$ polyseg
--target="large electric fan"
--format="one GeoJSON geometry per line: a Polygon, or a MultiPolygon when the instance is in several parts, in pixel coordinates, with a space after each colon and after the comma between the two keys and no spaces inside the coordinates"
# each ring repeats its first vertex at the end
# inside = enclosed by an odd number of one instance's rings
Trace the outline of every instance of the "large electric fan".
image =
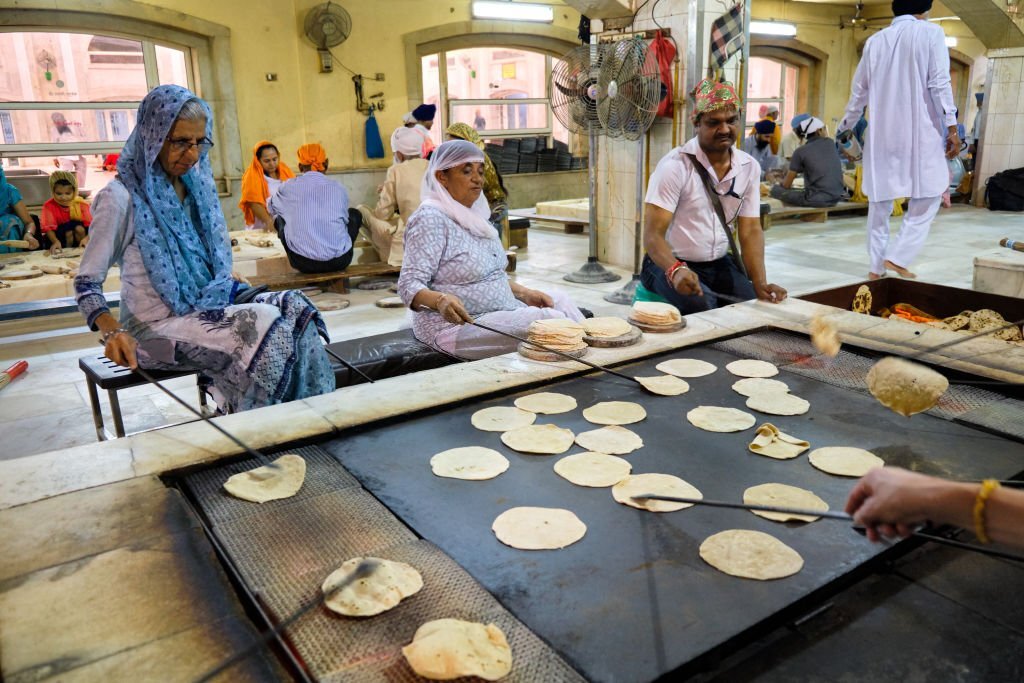
{"type": "Polygon", "coordinates": [[[589,172],[589,252],[587,263],[578,270],[564,276],[565,280],[577,283],[596,283],[617,281],[620,276],[608,270],[598,262],[597,253],[596,187],[597,183],[597,135],[603,131],[598,115],[597,104],[601,96],[600,83],[603,60],[609,46],[593,43],[576,48],[562,57],[551,69],[551,104],[554,115],[572,133],[588,132],[589,138],[588,168],[589,172]]]}
{"type": "Polygon", "coordinates": [[[308,11],[305,17],[303,26],[306,37],[317,47],[321,65],[321,72],[331,72],[333,68],[329,48],[342,44],[350,35],[352,31],[352,22],[349,13],[341,6],[331,2],[326,2],[315,6],[308,11]]]}
{"type": "Polygon", "coordinates": [[[612,44],[604,57],[599,76],[597,109],[601,124],[609,136],[638,141],[636,203],[634,241],[634,266],[632,278],[625,286],[603,297],[607,302],[628,305],[632,303],[639,282],[642,253],[642,222],[644,183],[644,144],[641,138],[653,123],[663,92],[656,56],[640,36],[612,44]]]}
{"type": "Polygon", "coordinates": [[[613,137],[623,137],[629,140],[638,140],[653,122],[662,96],[662,86],[657,60],[642,38],[634,38],[609,45],[599,72],[597,112],[600,121],[607,134],[613,137]]]}

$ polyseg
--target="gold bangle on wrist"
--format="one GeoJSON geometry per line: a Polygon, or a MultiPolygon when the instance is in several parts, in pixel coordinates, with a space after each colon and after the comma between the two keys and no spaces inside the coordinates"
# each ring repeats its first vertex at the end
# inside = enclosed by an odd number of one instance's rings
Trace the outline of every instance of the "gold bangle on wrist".
{"type": "Polygon", "coordinates": [[[986,544],[992,542],[987,533],[987,527],[986,508],[987,502],[992,493],[1000,486],[999,482],[993,479],[985,479],[981,485],[976,496],[973,511],[973,518],[976,536],[981,543],[986,544]]]}

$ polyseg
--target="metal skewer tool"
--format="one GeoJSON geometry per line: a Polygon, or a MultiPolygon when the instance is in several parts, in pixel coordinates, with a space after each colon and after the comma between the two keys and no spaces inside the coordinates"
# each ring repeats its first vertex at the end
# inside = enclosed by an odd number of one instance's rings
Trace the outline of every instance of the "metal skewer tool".
{"type": "Polygon", "coordinates": [[[245,649],[238,652],[198,679],[197,683],[205,683],[211,680],[251,654],[264,645],[272,638],[278,635],[311,610],[319,606],[349,585],[372,574],[379,567],[379,562],[369,559],[363,559],[356,567],[352,573],[322,596],[317,596],[303,605],[295,612],[272,628],[262,633],[258,639],[245,649]]]}

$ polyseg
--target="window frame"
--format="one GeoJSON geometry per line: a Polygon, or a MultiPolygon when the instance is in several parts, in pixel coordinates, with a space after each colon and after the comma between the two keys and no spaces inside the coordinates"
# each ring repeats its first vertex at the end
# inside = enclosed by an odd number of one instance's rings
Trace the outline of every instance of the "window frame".
{"type": "MultiPolygon", "coordinates": [[[[76,34],[120,38],[141,43],[147,92],[160,85],[156,49],[157,45],[181,52],[185,55],[185,72],[189,90],[197,93],[194,70],[195,66],[195,56],[190,46],[178,44],[163,40],[156,41],[143,36],[137,36],[115,31],[101,33],[93,30],[74,30],[64,27],[9,26],[0,28],[2,33],[37,33],[76,34]]],[[[0,157],[36,157],[119,153],[123,147],[124,140],[56,144],[52,142],[38,143],[6,143],[0,137],[0,157]]],[[[20,111],[117,110],[122,109],[137,110],[142,99],[119,101],[68,101],[52,102],[19,100],[0,102],[0,112],[20,111]]]]}

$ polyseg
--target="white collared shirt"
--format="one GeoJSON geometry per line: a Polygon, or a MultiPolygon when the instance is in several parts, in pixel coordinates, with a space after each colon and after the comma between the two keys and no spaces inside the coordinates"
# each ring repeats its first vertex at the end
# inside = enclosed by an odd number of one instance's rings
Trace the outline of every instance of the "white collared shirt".
{"type": "MultiPolygon", "coordinates": [[[[683,145],[672,150],[660,160],[649,182],[645,201],[673,213],[673,217],[665,236],[676,258],[688,261],[703,262],[716,260],[726,255],[729,244],[728,238],[708,196],[701,178],[684,155],[693,153],[714,181],[717,175],[695,137],[683,145]]],[[[731,168],[716,185],[727,220],[734,222],[737,216],[760,218],[760,165],[748,154],[733,147],[731,168]]]]}

